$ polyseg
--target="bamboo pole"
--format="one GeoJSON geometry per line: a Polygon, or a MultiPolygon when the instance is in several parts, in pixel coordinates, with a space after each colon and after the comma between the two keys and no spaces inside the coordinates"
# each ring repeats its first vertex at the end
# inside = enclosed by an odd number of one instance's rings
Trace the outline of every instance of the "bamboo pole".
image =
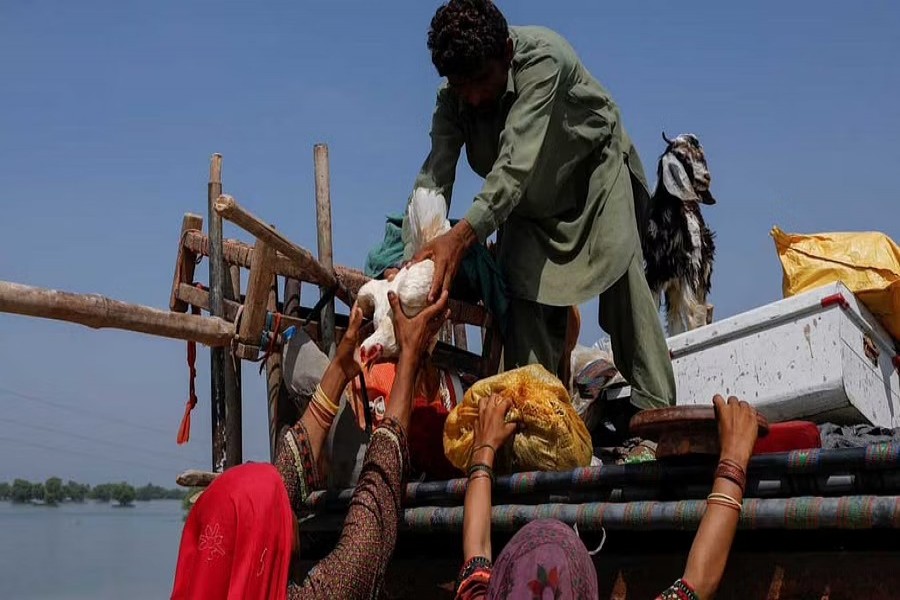
{"type": "MultiPolygon", "coordinates": [[[[334,272],[330,186],[330,174],[328,148],[326,144],[315,144],[314,149],[315,189],[316,203],[318,255],[320,264],[330,275],[334,272]]],[[[321,322],[321,348],[330,357],[334,357],[335,347],[334,314],[335,306],[332,298],[325,305],[322,310],[321,322]]],[[[324,295],[330,292],[327,288],[320,287],[320,294],[324,295]]]]}
{"type": "Polygon", "coordinates": [[[290,260],[295,261],[301,272],[306,272],[323,286],[330,288],[337,287],[336,295],[351,304],[354,296],[338,278],[331,272],[325,269],[312,255],[308,250],[296,245],[270,225],[264,222],[238,204],[236,200],[230,195],[221,195],[215,203],[215,209],[221,217],[228,220],[242,228],[259,240],[263,240],[290,260]]]}
{"type": "Polygon", "coordinates": [[[274,264],[275,254],[274,249],[265,242],[259,238],[254,247],[254,251],[243,312],[238,328],[238,343],[235,352],[239,357],[250,360],[256,360],[259,354],[261,336],[265,323],[269,293],[274,272],[274,264]]]}
{"type": "Polygon", "coordinates": [[[97,329],[104,328],[120,329],[175,339],[196,341],[213,347],[220,347],[229,344],[234,335],[234,326],[223,319],[172,312],[119,301],[95,294],[79,294],[29,286],[0,280],[0,312],[72,322],[97,329]]]}

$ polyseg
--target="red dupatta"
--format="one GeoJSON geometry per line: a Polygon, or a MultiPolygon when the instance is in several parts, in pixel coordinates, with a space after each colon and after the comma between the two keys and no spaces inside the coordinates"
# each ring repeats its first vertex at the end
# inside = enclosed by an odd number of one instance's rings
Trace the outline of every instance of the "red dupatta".
{"type": "Polygon", "coordinates": [[[263,463],[253,463],[231,468],[221,475],[203,492],[188,516],[181,540],[172,595],[172,600],[263,600],[267,599],[286,600],[288,573],[293,546],[293,523],[289,499],[282,479],[274,466],[263,463]]]}

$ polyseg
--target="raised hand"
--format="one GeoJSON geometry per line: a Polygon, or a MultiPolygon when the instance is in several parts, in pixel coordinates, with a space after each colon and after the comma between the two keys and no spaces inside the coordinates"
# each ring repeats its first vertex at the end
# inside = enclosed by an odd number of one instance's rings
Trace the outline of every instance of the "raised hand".
{"type": "Polygon", "coordinates": [[[726,458],[734,461],[741,465],[746,466],[751,456],[758,434],[757,411],[746,402],[731,395],[726,402],[721,395],[716,395],[713,400],[717,416],[721,453],[721,458],[726,458]]]}
{"type": "Polygon", "coordinates": [[[487,398],[482,398],[479,404],[479,417],[475,424],[473,448],[477,448],[481,446],[489,446],[495,451],[500,449],[516,431],[516,423],[506,423],[506,416],[512,405],[511,400],[498,394],[493,394],[487,398]]]}
{"type": "Polygon", "coordinates": [[[357,376],[361,371],[361,366],[357,359],[356,351],[360,343],[359,334],[363,320],[363,312],[355,303],[350,314],[349,324],[341,340],[336,349],[334,363],[339,366],[345,377],[350,380],[357,376]]]}
{"type": "Polygon", "coordinates": [[[406,316],[400,304],[399,297],[393,292],[389,292],[388,299],[392,308],[392,317],[396,339],[399,347],[401,356],[418,359],[427,352],[432,341],[449,315],[448,303],[449,295],[448,291],[443,291],[436,302],[412,318],[406,316]]]}

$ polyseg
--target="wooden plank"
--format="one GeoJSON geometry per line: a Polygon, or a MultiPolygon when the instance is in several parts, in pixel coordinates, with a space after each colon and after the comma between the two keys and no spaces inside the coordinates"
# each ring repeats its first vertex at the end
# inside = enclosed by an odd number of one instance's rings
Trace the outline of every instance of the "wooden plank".
{"type": "Polygon", "coordinates": [[[188,249],[184,243],[184,238],[187,232],[194,230],[198,231],[202,230],[203,220],[201,216],[187,212],[183,217],[179,239],[175,270],[169,305],[170,310],[177,312],[187,312],[188,305],[178,299],[176,295],[177,286],[181,283],[192,283],[196,264],[196,254],[188,249]]]}
{"type": "MultiPolygon", "coordinates": [[[[315,191],[316,204],[318,259],[323,268],[330,274],[334,273],[333,255],[329,161],[327,144],[315,144],[314,149],[315,191]]],[[[321,338],[320,342],[322,350],[330,357],[334,357],[335,347],[334,314],[334,301],[330,300],[322,309],[321,322],[321,338]]],[[[328,294],[330,288],[320,286],[320,295],[328,294]]]]}
{"type": "Polygon", "coordinates": [[[260,339],[265,323],[269,294],[274,274],[274,266],[275,254],[274,249],[260,238],[255,244],[243,313],[238,328],[238,336],[239,342],[235,351],[240,358],[254,360],[258,358],[260,349],[260,339]]]}
{"type": "Polygon", "coordinates": [[[234,335],[234,326],[223,319],[172,312],[119,301],[95,294],[79,294],[0,281],[0,312],[72,322],[97,329],[112,328],[183,340],[191,340],[214,347],[220,347],[229,344],[234,335]]]}
{"type": "Polygon", "coordinates": [[[239,205],[233,197],[228,195],[221,195],[215,203],[215,209],[219,215],[244,229],[258,239],[264,241],[292,261],[296,262],[302,271],[309,274],[309,276],[318,280],[319,285],[329,288],[336,287],[338,296],[350,305],[356,294],[351,294],[340,280],[324,269],[309,251],[293,243],[273,227],[260,219],[239,205]]]}
{"type": "MultiPolygon", "coordinates": [[[[451,299],[448,305],[451,311],[451,320],[455,323],[463,323],[480,327],[491,324],[491,317],[482,306],[451,299]]],[[[276,252],[275,271],[277,275],[295,279],[321,286],[321,281],[313,278],[310,273],[303,270],[295,263],[282,254],[276,252]]],[[[237,240],[224,240],[224,253],[226,262],[250,269],[252,258],[252,247],[237,240]]],[[[359,271],[341,266],[335,266],[335,275],[347,289],[355,293],[370,279],[359,271]]],[[[185,246],[201,256],[208,256],[209,249],[207,237],[198,232],[189,232],[185,237],[185,246]]]]}

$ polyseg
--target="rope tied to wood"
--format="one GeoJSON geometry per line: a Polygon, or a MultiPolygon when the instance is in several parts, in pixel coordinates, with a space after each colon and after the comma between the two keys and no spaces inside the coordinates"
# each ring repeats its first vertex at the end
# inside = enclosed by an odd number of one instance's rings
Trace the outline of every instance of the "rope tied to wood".
{"type": "MultiPolygon", "coordinates": [[[[196,357],[197,353],[195,341],[187,341],[187,355],[186,357],[189,370],[189,397],[186,403],[184,415],[180,424],[176,440],[178,445],[182,445],[188,442],[190,438],[191,418],[191,414],[198,401],[196,393],[196,357]]],[[[201,311],[200,307],[191,304],[190,308],[193,315],[200,315],[201,311]]],[[[194,286],[201,287],[197,282],[194,286]]]]}

